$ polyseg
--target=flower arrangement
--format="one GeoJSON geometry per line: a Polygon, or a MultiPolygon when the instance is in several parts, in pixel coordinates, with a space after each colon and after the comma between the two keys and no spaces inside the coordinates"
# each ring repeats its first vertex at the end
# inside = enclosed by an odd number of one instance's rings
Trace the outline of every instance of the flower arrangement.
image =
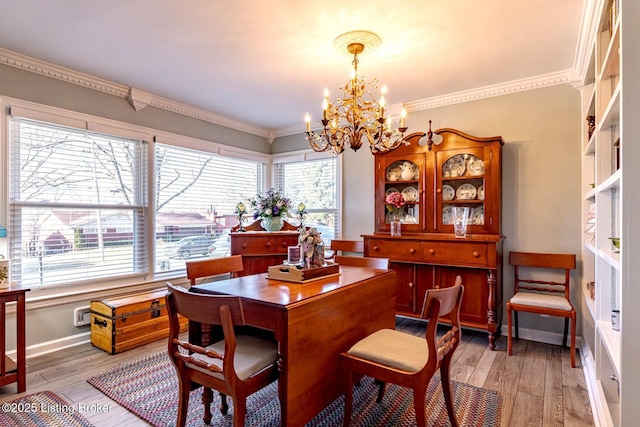
{"type": "Polygon", "coordinates": [[[288,211],[291,207],[291,200],[283,195],[282,191],[271,188],[264,195],[258,195],[250,201],[250,205],[254,212],[253,214],[254,218],[278,217],[285,216],[288,211]]]}
{"type": "Polygon", "coordinates": [[[301,250],[303,268],[310,268],[322,266],[324,263],[324,249],[323,249],[321,233],[314,228],[310,228],[307,230],[301,229],[300,231],[299,242],[301,250]]]}
{"type": "Polygon", "coordinates": [[[402,208],[405,204],[405,200],[403,196],[398,192],[392,192],[386,196],[385,202],[386,204],[387,210],[395,215],[404,215],[404,209],[402,208]]]}

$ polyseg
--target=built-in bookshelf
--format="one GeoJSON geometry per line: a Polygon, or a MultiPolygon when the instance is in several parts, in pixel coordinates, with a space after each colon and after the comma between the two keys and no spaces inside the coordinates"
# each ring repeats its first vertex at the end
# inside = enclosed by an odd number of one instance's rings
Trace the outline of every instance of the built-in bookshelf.
{"type": "Polygon", "coordinates": [[[636,42],[640,34],[635,18],[640,15],[640,3],[636,0],[604,0],[595,4],[598,9],[590,64],[583,82],[582,95],[583,128],[582,161],[583,223],[582,328],[585,371],[592,395],[596,425],[633,426],[640,417],[640,405],[633,403],[640,394],[640,370],[637,362],[640,351],[637,337],[640,330],[640,286],[636,283],[640,275],[640,263],[632,257],[633,252],[638,259],[639,250],[634,248],[640,240],[640,227],[633,222],[640,209],[640,168],[635,164],[640,158],[640,99],[637,95],[640,84],[640,61],[636,42]],[[595,289],[593,299],[589,288],[592,282],[595,289]]]}

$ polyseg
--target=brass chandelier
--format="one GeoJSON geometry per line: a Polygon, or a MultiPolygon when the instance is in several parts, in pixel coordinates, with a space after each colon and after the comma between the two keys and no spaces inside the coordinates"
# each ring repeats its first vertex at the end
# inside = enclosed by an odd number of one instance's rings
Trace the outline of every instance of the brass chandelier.
{"type": "Polygon", "coordinates": [[[386,99],[385,101],[386,86],[383,86],[378,102],[372,92],[377,89],[378,80],[374,79],[368,85],[363,79],[358,77],[357,70],[359,61],[358,55],[365,51],[375,49],[380,43],[380,38],[374,33],[363,31],[353,31],[340,36],[334,41],[334,45],[338,48],[346,45],[346,49],[354,58],[352,62],[353,68],[349,81],[339,88],[343,93],[343,97],[338,97],[334,103],[329,100],[328,91],[325,87],[323,105],[322,130],[318,133],[311,130],[311,118],[308,112],[305,117],[306,125],[306,138],[313,150],[320,152],[329,150],[336,154],[342,153],[347,146],[356,151],[368,140],[372,153],[383,152],[393,150],[402,144],[409,145],[404,139],[406,110],[402,109],[398,128],[392,130],[392,120],[390,116],[385,116],[386,99]]]}

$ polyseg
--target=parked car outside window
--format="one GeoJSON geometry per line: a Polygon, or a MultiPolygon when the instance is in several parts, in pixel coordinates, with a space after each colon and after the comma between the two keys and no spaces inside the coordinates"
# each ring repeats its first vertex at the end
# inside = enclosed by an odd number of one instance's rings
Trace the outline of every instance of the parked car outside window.
{"type": "Polygon", "coordinates": [[[222,233],[220,237],[214,240],[208,249],[208,254],[209,258],[220,258],[230,256],[231,253],[230,248],[230,230],[228,229],[222,233]]]}
{"type": "Polygon", "coordinates": [[[192,236],[186,237],[178,241],[175,246],[171,249],[170,258],[176,258],[187,259],[195,255],[207,255],[208,251],[208,247],[213,243],[209,235],[201,235],[199,236],[192,236]]]}

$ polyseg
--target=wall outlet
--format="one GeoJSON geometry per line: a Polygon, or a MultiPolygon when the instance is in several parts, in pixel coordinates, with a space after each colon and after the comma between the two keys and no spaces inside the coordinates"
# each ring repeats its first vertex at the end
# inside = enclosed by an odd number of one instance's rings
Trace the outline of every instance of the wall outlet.
{"type": "Polygon", "coordinates": [[[79,307],[74,310],[74,317],[73,326],[82,326],[89,325],[91,321],[90,306],[82,306],[84,307],[79,307]]]}

